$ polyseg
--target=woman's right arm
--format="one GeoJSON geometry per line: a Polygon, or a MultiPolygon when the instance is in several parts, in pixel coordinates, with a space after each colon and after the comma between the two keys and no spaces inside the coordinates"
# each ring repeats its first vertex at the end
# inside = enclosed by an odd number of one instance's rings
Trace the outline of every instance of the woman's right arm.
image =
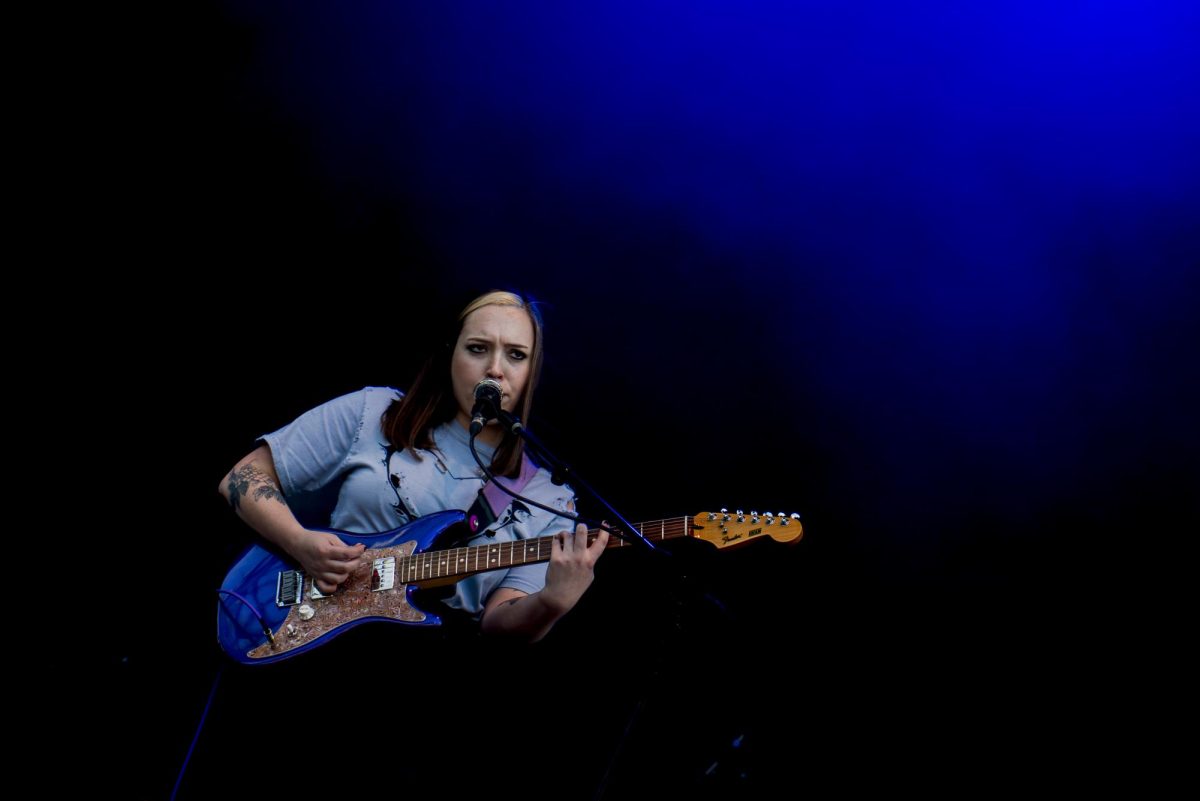
{"type": "Polygon", "coordinates": [[[365,564],[361,558],[364,548],[362,543],[347,547],[335,534],[306,530],[296,518],[281,491],[270,448],[264,444],[239,461],[221,483],[218,489],[243,521],[264,537],[282,548],[297,560],[322,592],[331,592],[365,564]]]}

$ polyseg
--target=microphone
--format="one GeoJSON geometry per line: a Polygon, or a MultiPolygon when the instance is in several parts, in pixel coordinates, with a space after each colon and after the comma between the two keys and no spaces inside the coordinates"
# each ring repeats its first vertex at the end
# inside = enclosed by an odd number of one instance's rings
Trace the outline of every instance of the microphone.
{"type": "Polygon", "coordinates": [[[502,389],[499,383],[493,379],[487,378],[479,382],[474,389],[475,402],[471,414],[470,433],[473,437],[480,432],[488,420],[496,418],[501,406],[502,389]]]}

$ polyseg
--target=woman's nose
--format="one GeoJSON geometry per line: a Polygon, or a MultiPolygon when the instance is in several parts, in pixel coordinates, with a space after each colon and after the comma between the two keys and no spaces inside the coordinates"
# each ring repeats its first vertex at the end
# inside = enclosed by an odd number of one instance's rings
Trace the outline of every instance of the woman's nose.
{"type": "Polygon", "coordinates": [[[497,353],[490,361],[487,367],[487,377],[499,379],[503,377],[501,366],[500,356],[497,353]]]}

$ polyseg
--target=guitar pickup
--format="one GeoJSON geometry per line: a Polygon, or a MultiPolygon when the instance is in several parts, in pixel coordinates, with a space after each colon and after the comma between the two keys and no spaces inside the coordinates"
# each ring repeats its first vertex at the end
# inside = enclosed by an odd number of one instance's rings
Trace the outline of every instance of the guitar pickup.
{"type": "Polygon", "coordinates": [[[373,560],[370,587],[372,592],[391,590],[395,585],[396,568],[394,557],[386,557],[373,560]]]}

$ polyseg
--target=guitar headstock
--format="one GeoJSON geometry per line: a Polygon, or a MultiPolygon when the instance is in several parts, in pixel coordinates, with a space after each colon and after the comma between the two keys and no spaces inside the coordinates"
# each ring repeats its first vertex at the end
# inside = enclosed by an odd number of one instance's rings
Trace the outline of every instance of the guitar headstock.
{"type": "Polygon", "coordinates": [[[803,528],[799,514],[794,513],[790,515],[752,512],[746,513],[739,509],[734,514],[723,508],[718,512],[702,512],[693,518],[694,537],[713,543],[719,548],[736,547],[757,538],[769,537],[779,542],[788,543],[798,541],[803,535],[803,528]]]}

